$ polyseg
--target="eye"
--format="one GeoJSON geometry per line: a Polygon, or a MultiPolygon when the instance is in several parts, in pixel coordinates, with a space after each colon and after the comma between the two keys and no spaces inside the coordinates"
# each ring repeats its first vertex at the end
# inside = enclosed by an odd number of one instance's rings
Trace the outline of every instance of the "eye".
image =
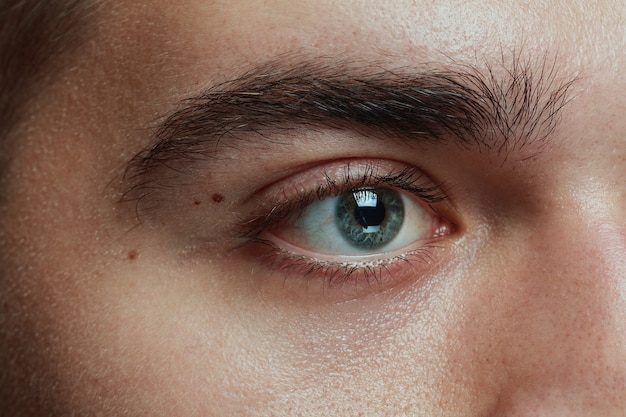
{"type": "Polygon", "coordinates": [[[249,258],[259,262],[271,271],[277,271],[287,279],[298,279],[306,282],[317,281],[333,288],[349,281],[354,283],[356,288],[376,282],[385,289],[399,282],[418,278],[430,273],[441,252],[433,253],[445,246],[438,244],[457,230],[449,219],[454,211],[446,200],[443,187],[417,168],[390,161],[363,161],[359,160],[326,165],[297,174],[269,186],[253,200],[256,204],[255,215],[244,223],[244,235],[250,247],[249,258]]]}
{"type": "Polygon", "coordinates": [[[412,245],[431,241],[444,232],[445,225],[432,211],[416,201],[417,197],[408,195],[404,192],[382,187],[365,187],[352,190],[311,203],[298,213],[287,218],[285,222],[274,228],[267,235],[278,246],[288,247],[291,252],[296,252],[330,261],[345,260],[376,256],[380,258],[389,258],[405,249],[410,250],[412,245]]]}

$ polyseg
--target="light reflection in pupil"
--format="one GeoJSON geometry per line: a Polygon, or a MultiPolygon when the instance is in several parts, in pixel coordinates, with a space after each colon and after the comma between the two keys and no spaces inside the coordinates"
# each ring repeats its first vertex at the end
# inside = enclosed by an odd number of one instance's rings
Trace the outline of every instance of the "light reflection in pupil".
{"type": "Polygon", "coordinates": [[[357,221],[363,228],[363,232],[368,233],[374,233],[379,231],[381,225],[385,218],[386,212],[384,204],[380,200],[376,192],[369,190],[363,190],[352,193],[355,201],[355,209],[354,214],[357,221]]]}

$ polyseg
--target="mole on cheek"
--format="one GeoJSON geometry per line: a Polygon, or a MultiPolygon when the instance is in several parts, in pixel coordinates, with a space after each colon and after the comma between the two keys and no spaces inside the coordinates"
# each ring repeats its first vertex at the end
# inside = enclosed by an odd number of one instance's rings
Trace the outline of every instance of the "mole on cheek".
{"type": "Polygon", "coordinates": [[[214,194],[213,194],[212,198],[215,203],[220,203],[224,200],[224,196],[220,194],[216,193],[214,194]]]}
{"type": "Polygon", "coordinates": [[[130,250],[132,251],[128,252],[128,259],[132,261],[138,258],[138,252],[135,250],[130,250]]]}

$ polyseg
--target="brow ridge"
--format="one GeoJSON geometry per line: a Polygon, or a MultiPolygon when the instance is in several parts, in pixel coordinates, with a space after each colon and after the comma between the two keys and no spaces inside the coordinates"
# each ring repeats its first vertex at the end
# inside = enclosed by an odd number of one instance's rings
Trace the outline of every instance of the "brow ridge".
{"type": "Polygon", "coordinates": [[[200,94],[184,100],[178,109],[163,119],[154,130],[154,142],[131,160],[130,166],[140,173],[178,161],[213,158],[219,150],[219,145],[240,146],[248,140],[267,139],[277,132],[299,128],[350,129],[366,133],[373,131],[411,143],[448,144],[506,154],[533,144],[546,143],[560,122],[562,109],[571,98],[569,93],[575,78],[562,79],[556,70],[556,60],[536,66],[517,60],[502,72],[489,66],[482,70],[470,65],[458,65],[418,70],[406,68],[391,71],[375,65],[331,62],[320,59],[292,63],[281,60],[264,63],[239,76],[211,87],[200,94]]]}

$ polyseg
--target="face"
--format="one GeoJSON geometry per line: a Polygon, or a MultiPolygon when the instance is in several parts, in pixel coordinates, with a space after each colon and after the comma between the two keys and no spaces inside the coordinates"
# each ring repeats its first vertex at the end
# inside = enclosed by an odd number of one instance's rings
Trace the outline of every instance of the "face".
{"type": "Polygon", "coordinates": [[[4,181],[0,303],[3,410],[55,415],[217,416],[318,415],[506,416],[519,415],[622,415],[626,398],[626,188],[626,130],[624,6],[619,2],[593,7],[577,1],[564,7],[533,0],[524,2],[304,1],[189,1],[182,3],[146,0],[141,2],[105,2],[93,18],[94,34],[32,101],[25,121],[13,133],[13,153],[4,181]]]}

